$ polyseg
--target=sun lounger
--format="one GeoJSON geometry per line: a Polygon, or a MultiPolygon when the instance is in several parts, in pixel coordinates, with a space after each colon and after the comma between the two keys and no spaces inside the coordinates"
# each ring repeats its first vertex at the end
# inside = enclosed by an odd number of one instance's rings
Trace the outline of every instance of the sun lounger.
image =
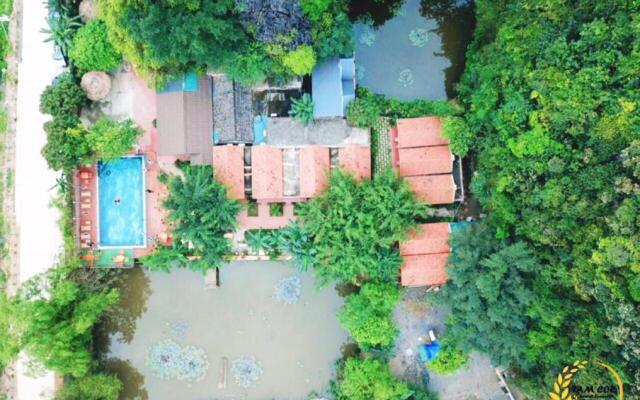
{"type": "Polygon", "coordinates": [[[89,242],[83,242],[85,241],[81,242],[81,248],[84,249],[89,249],[90,247],[89,242]]]}
{"type": "Polygon", "coordinates": [[[80,195],[82,196],[80,197],[91,197],[91,192],[89,191],[82,191],[80,195]]]}
{"type": "Polygon", "coordinates": [[[82,203],[81,205],[81,209],[87,209],[91,208],[91,204],[89,203],[82,203]]]}
{"type": "Polygon", "coordinates": [[[80,235],[81,239],[85,240],[89,240],[91,237],[92,236],[88,233],[83,233],[80,235]]]}
{"type": "Polygon", "coordinates": [[[89,225],[84,225],[80,227],[81,231],[84,232],[90,232],[91,230],[91,226],[89,225]]]}
{"type": "Polygon", "coordinates": [[[89,179],[94,175],[91,172],[87,171],[84,171],[80,172],[80,178],[83,179],[89,179]]]}

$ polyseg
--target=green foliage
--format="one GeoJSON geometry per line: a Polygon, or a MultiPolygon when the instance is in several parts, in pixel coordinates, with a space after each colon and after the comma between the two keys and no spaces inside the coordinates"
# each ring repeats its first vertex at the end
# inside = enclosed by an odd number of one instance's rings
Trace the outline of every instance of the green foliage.
{"type": "Polygon", "coordinates": [[[347,173],[338,170],[330,176],[328,188],[322,195],[300,206],[298,216],[305,230],[313,239],[313,246],[316,250],[314,267],[320,282],[325,284],[333,280],[355,283],[370,281],[396,282],[401,259],[396,244],[400,240],[405,238],[408,230],[416,224],[416,218],[424,215],[427,209],[425,205],[417,201],[414,194],[405,182],[398,178],[392,170],[388,170],[375,176],[373,180],[366,179],[359,182],[347,173]]]}
{"type": "Polygon", "coordinates": [[[365,283],[361,288],[360,292],[348,296],[343,307],[338,315],[342,325],[356,341],[361,348],[367,349],[373,347],[388,347],[393,345],[397,330],[392,319],[392,314],[394,307],[400,296],[396,283],[387,284],[371,283],[365,283]]]}
{"type": "Polygon", "coordinates": [[[72,271],[77,267],[72,265],[53,268],[22,285],[15,303],[14,314],[19,334],[21,348],[46,368],[61,374],[82,377],[88,373],[92,365],[92,359],[89,347],[94,326],[109,307],[118,301],[118,292],[114,289],[91,289],[86,285],[81,285],[69,279],[72,271]]]}
{"type": "Polygon", "coordinates": [[[119,66],[122,62],[122,58],[120,54],[111,43],[108,37],[107,27],[103,21],[95,19],[90,21],[78,30],[74,37],[72,46],[69,52],[69,56],[74,66],[78,69],[80,74],[90,71],[109,71],[119,66]]]}
{"type": "Polygon", "coordinates": [[[525,352],[527,344],[527,334],[530,325],[527,310],[535,298],[530,282],[541,266],[524,242],[506,246],[495,239],[494,231],[482,225],[476,225],[471,228],[455,232],[452,236],[452,247],[454,251],[450,259],[451,266],[448,270],[449,280],[434,299],[451,311],[447,325],[447,338],[465,353],[475,349],[489,354],[495,363],[501,365],[511,365],[514,361],[522,366],[526,364],[525,352]]]}
{"type": "Polygon", "coordinates": [[[196,166],[186,165],[182,167],[183,176],[169,176],[163,178],[170,192],[163,205],[169,212],[168,220],[173,224],[174,246],[160,249],[158,254],[145,257],[140,261],[149,268],[168,270],[175,265],[186,266],[191,269],[203,272],[221,266],[225,256],[231,254],[231,242],[223,235],[236,229],[236,217],[242,206],[238,202],[227,199],[225,186],[214,180],[212,166],[196,166]]]}
{"type": "Polygon", "coordinates": [[[286,228],[280,230],[280,244],[282,251],[292,255],[294,264],[298,271],[303,272],[314,266],[316,251],[313,245],[311,236],[302,225],[296,222],[297,223],[292,223],[286,228]]]}
{"type": "Polygon", "coordinates": [[[314,105],[313,101],[311,97],[308,93],[304,93],[300,99],[292,98],[292,105],[289,114],[299,121],[305,126],[313,124],[314,120],[314,105]]]}
{"type": "Polygon", "coordinates": [[[93,125],[88,130],[86,137],[88,144],[96,156],[103,161],[109,161],[120,157],[131,150],[138,136],[142,133],[140,129],[135,126],[131,120],[117,121],[102,117],[93,125]]]}
{"type": "Polygon", "coordinates": [[[55,400],[118,400],[120,392],[123,386],[119,379],[115,375],[99,374],[89,375],[84,377],[75,379],[65,383],[61,389],[56,392],[55,396],[55,400]]]}
{"type": "MultiPolygon", "coordinates": [[[[536,397],[565,360],[597,358],[616,366],[629,383],[640,382],[640,350],[633,339],[640,334],[634,279],[638,276],[637,260],[640,226],[638,219],[638,190],[640,179],[636,152],[640,122],[640,94],[635,77],[640,59],[638,25],[639,4],[620,0],[603,3],[591,0],[575,3],[520,0],[504,5],[484,0],[475,2],[478,22],[462,81],[458,86],[460,104],[466,109],[465,119],[477,158],[477,173],[470,186],[489,215],[489,221],[502,243],[485,255],[491,276],[505,268],[494,259],[493,252],[503,260],[512,246],[526,246],[538,261],[535,274],[509,269],[521,281],[516,285],[494,286],[492,297],[509,299],[508,303],[486,303],[487,297],[460,297],[450,291],[453,307],[451,327],[462,325],[458,336],[518,368],[520,383],[536,397]],[[483,332],[485,321],[497,321],[519,332],[520,337],[502,333],[480,334],[471,317],[474,307],[483,320],[478,322],[483,332]],[[534,301],[523,301],[522,295],[533,296],[534,301]]],[[[452,287],[465,293],[464,282],[476,282],[462,278],[459,290],[454,275],[459,265],[454,261],[452,287]]]]}
{"type": "Polygon", "coordinates": [[[412,392],[406,383],[396,380],[384,364],[377,360],[369,358],[369,359],[350,358],[346,361],[343,369],[341,372],[342,377],[339,383],[338,390],[339,394],[346,400],[404,400],[411,397],[412,392]]]}
{"type": "Polygon", "coordinates": [[[0,374],[4,371],[5,367],[16,358],[19,352],[19,338],[17,337],[16,326],[14,318],[14,313],[15,307],[11,300],[7,296],[4,289],[0,289],[0,374]]]}
{"type": "Polygon", "coordinates": [[[51,13],[47,16],[47,20],[48,28],[41,29],[41,32],[47,35],[45,42],[52,42],[59,47],[63,55],[67,55],[72,46],[73,40],[76,30],[82,26],[79,16],[75,15],[76,16],[71,15],[71,11],[61,4],[59,12],[51,13]]]}
{"type": "Polygon", "coordinates": [[[250,230],[245,232],[245,237],[250,248],[255,252],[263,252],[273,259],[277,258],[281,253],[281,245],[280,230],[276,229],[267,230],[263,229],[258,229],[256,230],[250,230]]]}
{"type": "Polygon", "coordinates": [[[466,156],[473,143],[473,135],[468,128],[464,119],[460,117],[452,116],[447,116],[442,119],[443,135],[450,140],[450,147],[453,153],[460,156],[466,156]]]}
{"type": "Polygon", "coordinates": [[[283,56],[282,61],[283,65],[296,75],[306,75],[311,73],[316,62],[316,55],[314,50],[311,46],[303,45],[292,51],[288,52],[283,56]]]}
{"type": "Polygon", "coordinates": [[[439,400],[439,396],[436,392],[432,392],[425,388],[409,384],[409,386],[413,393],[408,399],[411,400],[439,400]]]}
{"type": "Polygon", "coordinates": [[[300,1],[303,12],[313,21],[316,21],[320,19],[325,11],[331,6],[334,0],[302,0],[300,1]]]}
{"type": "Polygon", "coordinates": [[[363,87],[357,87],[356,94],[356,99],[350,102],[347,107],[347,120],[352,125],[363,128],[370,128],[375,125],[380,117],[388,117],[394,120],[400,118],[410,118],[428,115],[441,116],[448,116],[460,112],[457,106],[445,101],[417,100],[409,102],[405,102],[392,98],[388,98],[382,95],[375,94],[363,87]]]}
{"type": "Polygon", "coordinates": [[[344,6],[341,1],[332,1],[330,6],[306,2],[301,5],[310,16],[313,46],[290,41],[302,33],[302,28],[308,29],[305,17],[301,19],[300,29],[291,29],[287,35],[279,34],[277,30],[282,24],[270,24],[260,12],[243,13],[244,6],[237,7],[235,0],[189,2],[158,2],[147,0],[133,2],[126,0],[100,0],[101,17],[107,25],[111,41],[119,51],[135,66],[136,70],[158,86],[187,71],[204,68],[226,72],[232,78],[246,84],[251,84],[266,78],[275,78],[281,82],[290,78],[292,74],[308,74],[312,69],[318,56],[322,59],[335,55],[351,53],[353,46],[351,24],[344,16],[344,6]],[[241,16],[247,17],[250,21],[242,21],[241,16]],[[260,29],[265,24],[269,29],[260,29]]]}
{"type": "Polygon", "coordinates": [[[468,363],[468,354],[464,352],[451,343],[443,343],[443,346],[436,356],[434,360],[426,363],[427,369],[441,375],[449,375],[454,373],[468,363]]]}
{"type": "Polygon", "coordinates": [[[44,129],[47,135],[47,142],[41,151],[42,155],[46,160],[50,168],[54,170],[70,171],[90,159],[91,154],[91,150],[87,141],[87,134],[78,117],[73,115],[55,117],[53,120],[44,123],[44,129]]]}
{"type": "Polygon", "coordinates": [[[79,114],[81,107],[87,103],[86,95],[80,86],[76,82],[71,74],[67,73],[59,76],[56,83],[46,87],[40,98],[40,111],[55,117],[77,116],[79,114]]]}
{"type": "Polygon", "coordinates": [[[368,23],[376,27],[380,26],[387,22],[390,19],[395,16],[404,3],[404,0],[348,0],[349,15],[352,20],[357,20],[368,23]]]}

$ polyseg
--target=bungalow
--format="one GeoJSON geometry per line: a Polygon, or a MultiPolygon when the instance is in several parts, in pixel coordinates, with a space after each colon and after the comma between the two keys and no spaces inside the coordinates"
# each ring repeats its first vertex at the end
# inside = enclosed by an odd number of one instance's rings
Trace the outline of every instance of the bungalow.
{"type": "Polygon", "coordinates": [[[212,92],[212,78],[206,75],[199,78],[192,74],[187,74],[184,78],[170,83],[163,90],[158,92],[156,97],[157,105],[157,121],[158,143],[157,152],[159,156],[172,156],[189,161],[194,165],[211,164],[211,154],[213,127],[212,92]]]}
{"type": "Polygon", "coordinates": [[[314,105],[314,118],[337,117],[345,117],[347,104],[355,98],[355,63],[353,58],[333,58],[329,60],[319,64],[315,67],[312,73],[312,97],[314,105]]]}
{"type": "Polygon", "coordinates": [[[447,277],[446,267],[449,255],[451,251],[449,244],[451,232],[451,226],[447,223],[430,223],[419,225],[416,231],[411,234],[408,239],[400,244],[400,253],[403,258],[403,263],[401,267],[401,284],[404,286],[414,287],[425,286],[438,286],[443,284],[447,281],[447,277]]]}

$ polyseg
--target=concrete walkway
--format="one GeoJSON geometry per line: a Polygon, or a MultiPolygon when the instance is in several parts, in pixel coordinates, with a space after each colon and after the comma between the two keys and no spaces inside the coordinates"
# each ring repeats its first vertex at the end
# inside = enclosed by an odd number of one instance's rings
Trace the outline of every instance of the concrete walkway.
{"type": "MultiPolygon", "coordinates": [[[[56,190],[49,190],[55,185],[58,174],[48,169],[47,165],[40,152],[46,141],[43,123],[48,119],[38,111],[40,94],[56,75],[59,63],[52,59],[53,48],[51,43],[42,43],[45,36],[39,31],[47,25],[45,19],[47,11],[42,1],[36,0],[25,0],[23,3],[21,57],[18,69],[18,79],[15,188],[16,218],[19,240],[19,275],[21,283],[53,266],[62,243],[61,234],[57,224],[59,213],[49,206],[56,190]]],[[[33,400],[43,398],[50,398],[54,388],[54,375],[51,371],[37,378],[28,376],[24,360],[22,356],[17,366],[17,398],[23,400],[33,400]]]]}

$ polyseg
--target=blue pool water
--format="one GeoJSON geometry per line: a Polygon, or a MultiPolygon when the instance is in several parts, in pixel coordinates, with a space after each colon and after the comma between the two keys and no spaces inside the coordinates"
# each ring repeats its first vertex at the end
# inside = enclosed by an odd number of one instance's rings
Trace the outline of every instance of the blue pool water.
{"type": "Polygon", "coordinates": [[[145,217],[144,206],[143,157],[126,157],[105,163],[98,163],[99,217],[99,246],[104,247],[136,247],[145,245],[145,217]]]}

